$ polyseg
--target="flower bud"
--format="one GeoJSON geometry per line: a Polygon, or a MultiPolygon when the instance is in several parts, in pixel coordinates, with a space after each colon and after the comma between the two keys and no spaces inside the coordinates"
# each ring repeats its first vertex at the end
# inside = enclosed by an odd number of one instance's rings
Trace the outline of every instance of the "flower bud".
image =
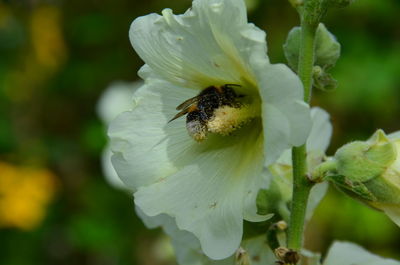
{"type": "Polygon", "coordinates": [[[377,209],[384,211],[395,222],[400,226],[400,154],[400,137],[395,137],[387,136],[382,130],[378,130],[369,140],[364,142],[358,141],[350,143],[344,146],[337,151],[334,158],[336,162],[336,170],[338,174],[330,178],[339,188],[352,196],[377,209]]]}
{"type": "Polygon", "coordinates": [[[334,79],[331,74],[328,73],[323,69],[319,66],[314,66],[313,69],[313,85],[314,87],[323,91],[331,91],[337,88],[337,80],[334,79]]]}
{"type": "MultiPolygon", "coordinates": [[[[315,65],[319,66],[323,69],[328,69],[334,66],[336,62],[340,56],[340,45],[333,34],[332,35],[321,22],[318,27],[316,32],[315,47],[315,65]]],[[[288,61],[289,65],[292,69],[297,70],[298,64],[299,53],[301,36],[301,27],[295,27],[290,31],[284,46],[284,50],[285,56],[288,61]]]]}

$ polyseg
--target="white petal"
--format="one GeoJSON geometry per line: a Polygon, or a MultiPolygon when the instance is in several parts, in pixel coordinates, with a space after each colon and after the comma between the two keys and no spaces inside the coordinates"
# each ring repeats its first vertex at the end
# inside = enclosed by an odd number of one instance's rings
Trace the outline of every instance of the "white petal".
{"type": "Polygon", "coordinates": [[[108,134],[111,140],[111,148],[114,154],[112,160],[114,166],[119,176],[126,185],[134,190],[141,186],[145,186],[163,178],[168,175],[176,172],[176,166],[171,160],[170,153],[176,153],[176,148],[181,148],[182,152],[194,142],[187,134],[184,119],[177,120],[171,123],[167,123],[176,113],[175,107],[187,99],[195,95],[196,91],[189,89],[184,89],[174,86],[167,82],[155,79],[149,79],[147,83],[136,92],[133,99],[135,107],[132,111],[122,113],[111,123],[108,134]],[[182,145],[171,146],[167,137],[173,135],[182,142],[182,145]]]}
{"type": "Polygon", "coordinates": [[[195,0],[192,8],[182,15],[173,15],[171,10],[165,9],[162,16],[155,14],[137,18],[132,24],[129,35],[134,48],[141,58],[154,70],[156,74],[175,84],[191,87],[202,88],[212,85],[231,83],[240,84],[244,80],[255,85],[255,78],[250,66],[250,61],[255,60],[267,62],[266,50],[265,33],[253,25],[247,23],[246,10],[243,0],[214,0],[210,1],[195,0]]]}
{"type": "Polygon", "coordinates": [[[306,214],[306,220],[310,220],[316,208],[319,204],[323,198],[325,196],[328,189],[329,184],[326,182],[322,182],[324,183],[319,183],[313,186],[310,192],[310,196],[309,196],[307,205],[306,214]]]}
{"type": "MultiPolygon", "coordinates": [[[[143,83],[142,81],[134,82],[123,82],[119,81],[113,83],[104,91],[99,100],[96,107],[98,115],[106,125],[107,125],[119,114],[132,108],[133,104],[132,97],[133,99],[133,94],[143,83]]],[[[101,159],[101,163],[103,174],[109,184],[118,189],[125,189],[127,188],[120,179],[117,174],[111,162],[111,158],[112,154],[111,150],[108,145],[103,151],[101,159]]]]}
{"type": "Polygon", "coordinates": [[[137,214],[145,224],[147,228],[152,229],[162,227],[166,234],[170,236],[174,242],[179,242],[184,245],[188,248],[195,249],[200,249],[200,245],[198,239],[194,235],[187,231],[181,230],[177,227],[176,223],[173,217],[171,217],[165,214],[161,214],[156,216],[149,216],[144,213],[140,208],[136,206],[135,209],[137,214]]]}
{"type": "Polygon", "coordinates": [[[138,207],[134,207],[138,215],[148,228],[153,228],[162,227],[165,232],[171,237],[171,241],[174,248],[176,257],[178,264],[183,265],[234,265],[233,257],[218,261],[209,259],[201,250],[199,241],[194,235],[189,232],[181,230],[177,227],[174,218],[164,214],[152,217],[148,216],[142,211],[138,207]]]}
{"type": "Polygon", "coordinates": [[[312,252],[308,250],[304,249],[302,249],[301,252],[302,259],[302,264],[311,265],[321,265],[321,254],[319,253],[312,252]]]}
{"type": "Polygon", "coordinates": [[[133,94],[139,87],[143,85],[143,82],[141,81],[131,83],[129,82],[123,82],[119,81],[113,83],[104,91],[99,100],[96,107],[99,116],[105,124],[109,124],[117,115],[132,108],[132,102],[133,94]]]}
{"type": "Polygon", "coordinates": [[[181,152],[182,169],[177,172],[150,186],[141,188],[135,194],[135,203],[148,215],[153,216],[164,213],[176,218],[177,225],[180,229],[189,231],[199,238],[204,253],[214,259],[223,259],[233,254],[240,244],[242,233],[242,228],[245,200],[261,173],[263,162],[262,136],[254,120],[254,130],[244,128],[235,134],[227,137],[213,135],[205,142],[201,144],[193,143],[189,153],[181,152]],[[189,157],[192,153],[196,158],[189,157]]]}
{"type": "Polygon", "coordinates": [[[257,214],[258,209],[257,208],[256,198],[260,189],[268,189],[272,176],[269,171],[264,169],[262,173],[252,182],[252,186],[248,188],[248,191],[245,198],[244,215],[244,219],[251,222],[258,222],[267,220],[271,218],[274,214],[262,215],[257,214]]]}
{"type": "Polygon", "coordinates": [[[247,253],[249,254],[251,262],[252,265],[256,265],[275,264],[276,259],[275,256],[268,245],[266,244],[266,240],[264,235],[256,237],[245,240],[242,242],[242,246],[247,253]]]}
{"type": "Polygon", "coordinates": [[[109,184],[115,188],[124,190],[128,187],[122,182],[114,168],[111,162],[111,158],[112,154],[111,150],[109,146],[107,146],[103,151],[101,159],[101,163],[103,174],[109,184]]]}
{"type": "Polygon", "coordinates": [[[370,253],[356,244],[345,242],[335,242],[330,249],[328,254],[323,264],[324,265],[400,265],[400,262],[390,259],[386,259],[370,253]]]}
{"type": "Polygon", "coordinates": [[[323,151],[325,152],[329,145],[332,134],[332,125],[330,122],[330,116],[326,111],[322,109],[314,106],[311,110],[312,122],[312,126],[310,134],[307,140],[307,150],[310,151],[314,150],[315,151],[323,151]]]}
{"type": "Polygon", "coordinates": [[[303,87],[301,82],[297,75],[293,72],[290,68],[283,64],[260,64],[257,70],[257,75],[258,81],[260,85],[260,91],[263,101],[269,103],[274,104],[278,103],[282,101],[285,102],[285,101],[298,100],[303,101],[303,87]]]}
{"type": "Polygon", "coordinates": [[[184,242],[177,240],[176,241],[173,237],[172,242],[174,248],[178,264],[181,265],[235,265],[234,257],[230,257],[222,260],[213,260],[209,258],[201,252],[200,248],[191,248],[184,242]]]}
{"type": "Polygon", "coordinates": [[[303,89],[299,79],[287,66],[280,64],[272,65],[264,64],[257,67],[257,74],[261,97],[263,102],[262,110],[263,120],[263,125],[265,141],[266,165],[275,162],[285,149],[305,143],[311,127],[311,120],[309,106],[303,102],[303,89]]]}
{"type": "MultiPolygon", "coordinates": [[[[318,107],[313,107],[311,110],[311,114],[312,124],[311,128],[310,133],[307,139],[307,151],[312,153],[310,155],[317,154],[323,154],[326,150],[329,144],[332,133],[332,126],[329,119],[329,114],[324,110],[318,107]]],[[[277,163],[291,165],[292,161],[291,160],[291,149],[286,149],[277,161],[277,163]]]]}
{"type": "Polygon", "coordinates": [[[285,114],[289,122],[290,126],[290,130],[289,143],[294,146],[299,146],[305,143],[310,131],[312,124],[309,107],[306,103],[301,100],[293,101],[289,101],[284,102],[280,102],[280,104],[274,104],[279,108],[281,112],[285,114]]]}
{"type": "Polygon", "coordinates": [[[263,120],[264,143],[264,147],[266,158],[265,164],[269,165],[276,161],[276,160],[281,154],[284,150],[290,147],[288,142],[290,131],[290,126],[289,122],[284,114],[277,108],[270,104],[263,104],[262,112],[263,120]]]}

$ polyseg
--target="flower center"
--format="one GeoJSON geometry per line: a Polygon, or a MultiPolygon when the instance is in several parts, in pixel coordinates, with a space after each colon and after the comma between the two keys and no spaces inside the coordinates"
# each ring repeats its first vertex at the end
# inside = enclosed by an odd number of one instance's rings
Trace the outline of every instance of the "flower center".
{"type": "Polygon", "coordinates": [[[253,118],[260,115],[260,102],[255,100],[250,96],[238,95],[233,89],[236,85],[231,85],[227,84],[222,86],[212,86],[208,87],[202,91],[195,97],[187,100],[177,107],[178,110],[183,109],[172,119],[175,119],[183,115],[187,114],[186,119],[186,127],[189,134],[196,141],[201,142],[207,138],[208,133],[216,133],[224,136],[228,135],[248,122],[253,118]]]}
{"type": "Polygon", "coordinates": [[[250,105],[243,105],[236,107],[226,106],[222,106],[218,108],[214,111],[214,114],[211,119],[207,123],[207,127],[209,132],[213,133],[217,133],[223,135],[228,135],[248,122],[254,117],[258,116],[256,109],[250,105]]]}

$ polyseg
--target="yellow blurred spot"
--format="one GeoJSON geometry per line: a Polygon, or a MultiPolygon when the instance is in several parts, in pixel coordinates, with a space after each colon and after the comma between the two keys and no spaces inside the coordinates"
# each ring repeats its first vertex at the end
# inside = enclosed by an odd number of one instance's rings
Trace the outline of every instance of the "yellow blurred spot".
{"type": "Polygon", "coordinates": [[[33,46],[37,60],[41,64],[50,68],[56,68],[66,60],[66,49],[61,28],[61,17],[60,10],[55,7],[49,6],[44,6],[36,9],[33,13],[31,19],[31,34],[33,46]]]}
{"type": "Polygon", "coordinates": [[[23,168],[19,168],[0,161],[0,227],[15,227],[26,230],[31,230],[38,226],[44,218],[48,204],[54,197],[57,187],[56,177],[49,171],[45,169],[23,168]]]}
{"type": "MultiPolygon", "coordinates": [[[[25,49],[21,50],[19,60],[16,67],[14,67],[6,74],[4,84],[6,96],[15,102],[23,102],[32,100],[33,97],[39,94],[48,80],[61,69],[67,58],[67,48],[62,29],[62,13],[57,7],[51,6],[41,6],[34,8],[28,22],[30,36],[29,43],[32,45],[27,45],[25,49]]],[[[2,10],[0,5],[0,15],[2,10]]]]}
{"type": "Polygon", "coordinates": [[[7,22],[7,20],[9,16],[9,11],[4,4],[0,3],[0,28],[4,28],[7,22]]]}

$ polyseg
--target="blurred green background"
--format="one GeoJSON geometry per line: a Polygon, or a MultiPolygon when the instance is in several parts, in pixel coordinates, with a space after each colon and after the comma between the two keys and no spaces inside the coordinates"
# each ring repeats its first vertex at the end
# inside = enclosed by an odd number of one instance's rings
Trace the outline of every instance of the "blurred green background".
{"type": "MultiPolygon", "coordinates": [[[[15,265],[34,264],[172,264],[167,253],[160,251],[165,243],[158,230],[148,231],[135,215],[132,196],[113,188],[104,180],[100,165],[100,155],[106,143],[105,127],[96,115],[95,105],[104,89],[115,80],[137,81],[136,72],[143,63],[131,48],[128,38],[128,29],[134,18],[169,7],[179,14],[192,4],[189,0],[172,1],[160,0],[141,1],[137,0],[67,0],[2,0],[0,4],[0,264],[15,265]]],[[[350,8],[330,11],[325,23],[342,44],[342,55],[332,72],[340,86],[332,92],[315,91],[312,104],[321,106],[331,113],[334,132],[329,154],[348,141],[367,138],[377,127],[389,132],[399,130],[400,92],[400,0],[358,0],[350,8]]],[[[312,250],[325,252],[334,238],[356,242],[381,255],[400,259],[400,230],[383,215],[330,189],[307,229],[307,246],[312,250]]],[[[297,15],[285,0],[248,0],[250,21],[267,31],[271,62],[284,62],[282,46],[288,31],[298,23],[297,15]]]]}

